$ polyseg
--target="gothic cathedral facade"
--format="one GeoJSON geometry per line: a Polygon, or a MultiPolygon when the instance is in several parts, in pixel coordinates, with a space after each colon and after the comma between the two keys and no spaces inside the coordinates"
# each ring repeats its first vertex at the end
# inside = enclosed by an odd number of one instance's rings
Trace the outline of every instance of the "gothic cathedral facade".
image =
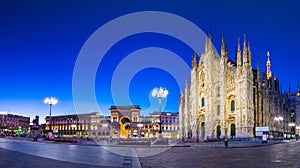
{"type": "MultiPolygon", "coordinates": [[[[268,58],[267,67],[267,72],[260,77],[259,63],[257,69],[253,69],[250,43],[246,41],[246,35],[244,35],[243,47],[240,46],[240,40],[238,37],[238,43],[235,63],[228,58],[228,50],[224,43],[224,37],[222,37],[221,52],[220,54],[213,49],[212,37],[206,39],[205,50],[202,54],[199,61],[196,54],[194,52],[192,59],[191,79],[190,84],[187,76],[185,91],[180,93],[179,108],[179,122],[180,120],[179,134],[181,138],[195,138],[204,140],[212,138],[235,137],[254,137],[256,126],[273,126],[268,117],[274,113],[274,107],[267,108],[265,104],[277,104],[279,101],[278,97],[285,97],[280,94],[279,87],[279,83],[278,79],[272,76],[270,70],[270,61],[268,58]],[[266,82],[270,87],[260,86],[266,82]],[[270,94],[272,90],[272,95],[267,96],[266,92],[270,94]],[[274,100],[269,98],[273,96],[274,100]]],[[[277,113],[281,113],[283,105],[279,105],[277,113]]],[[[287,118],[291,117],[286,112],[285,114],[287,118]]]]}

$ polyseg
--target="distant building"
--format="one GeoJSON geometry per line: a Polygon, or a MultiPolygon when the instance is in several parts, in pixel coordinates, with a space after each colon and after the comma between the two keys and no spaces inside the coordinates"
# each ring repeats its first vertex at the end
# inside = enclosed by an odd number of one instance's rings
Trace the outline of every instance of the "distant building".
{"type": "MultiPolygon", "coordinates": [[[[55,116],[51,116],[51,129],[53,133],[59,136],[80,136],[94,138],[98,138],[109,137],[110,135],[110,130],[109,123],[106,122],[110,119],[107,117],[102,116],[97,112],[93,112],[91,113],[79,114],[67,115],[55,116]]],[[[46,115],[46,123],[45,132],[49,131],[50,125],[50,117],[46,115]]]]}
{"type": "Polygon", "coordinates": [[[31,118],[18,115],[8,114],[0,114],[0,121],[1,131],[3,130],[4,133],[17,133],[18,131],[18,129],[24,132],[28,132],[27,131],[29,127],[30,121],[30,119],[31,118]]]}
{"type": "Polygon", "coordinates": [[[153,138],[158,136],[159,132],[159,118],[157,117],[153,117],[152,115],[150,116],[140,116],[140,134],[141,134],[140,136],[144,138],[153,138]]]}
{"type": "Polygon", "coordinates": [[[151,138],[158,137],[159,133],[159,129],[160,117],[161,115],[162,124],[161,122],[162,128],[162,134],[164,138],[169,138],[178,139],[179,119],[178,113],[164,112],[161,113],[157,112],[152,113],[151,116],[140,116],[140,110],[141,110],[140,106],[135,105],[133,106],[111,106],[110,110],[111,114],[112,137],[117,138],[151,138]]]}
{"type": "Polygon", "coordinates": [[[140,110],[141,110],[140,106],[134,105],[132,106],[111,106],[110,110],[111,116],[111,117],[112,137],[117,138],[126,138],[137,137],[139,128],[138,129],[138,125],[140,122],[140,110]]]}
{"type": "MultiPolygon", "coordinates": [[[[106,138],[110,137],[115,138],[153,138],[158,137],[159,131],[160,115],[162,120],[162,133],[164,138],[174,139],[178,139],[179,119],[178,113],[164,112],[160,113],[156,112],[153,113],[149,116],[140,116],[140,106],[135,105],[131,106],[111,106],[110,110],[111,116],[103,116],[96,112],[80,114],[67,115],[55,116],[51,116],[51,129],[55,135],[62,136],[80,136],[94,138],[106,138]]],[[[44,126],[44,130],[40,128],[40,132],[47,133],[50,129],[50,117],[46,115],[46,123],[44,126]]]]}
{"type": "Polygon", "coordinates": [[[165,112],[156,112],[152,113],[152,118],[158,118],[158,120],[160,115],[161,120],[162,132],[163,138],[176,139],[180,138],[179,137],[178,130],[179,132],[179,113],[165,112]]]}

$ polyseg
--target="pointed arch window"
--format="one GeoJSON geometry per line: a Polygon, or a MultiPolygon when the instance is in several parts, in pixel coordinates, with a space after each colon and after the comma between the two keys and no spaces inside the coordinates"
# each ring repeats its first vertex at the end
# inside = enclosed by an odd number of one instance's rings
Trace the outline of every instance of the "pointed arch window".
{"type": "Polygon", "coordinates": [[[233,99],[231,102],[231,112],[234,112],[235,110],[235,101],[233,99]]]}
{"type": "Polygon", "coordinates": [[[201,107],[204,107],[205,105],[205,101],[204,97],[202,97],[201,102],[201,107]]]}
{"type": "Polygon", "coordinates": [[[200,77],[201,85],[201,87],[204,87],[205,85],[205,76],[203,72],[200,77]]]}
{"type": "Polygon", "coordinates": [[[217,86],[216,91],[216,96],[219,97],[220,97],[220,86],[217,86]]]}

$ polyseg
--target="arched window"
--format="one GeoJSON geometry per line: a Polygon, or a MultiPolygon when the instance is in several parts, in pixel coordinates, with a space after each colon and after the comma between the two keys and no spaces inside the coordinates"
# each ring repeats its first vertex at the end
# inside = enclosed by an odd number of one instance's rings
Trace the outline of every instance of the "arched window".
{"type": "Polygon", "coordinates": [[[220,105],[217,105],[217,114],[219,117],[220,113],[220,105]]]}
{"type": "Polygon", "coordinates": [[[204,87],[205,85],[205,76],[203,72],[200,77],[201,85],[201,87],[204,87]]]}
{"type": "Polygon", "coordinates": [[[204,97],[202,97],[201,102],[201,107],[204,107],[205,105],[205,101],[204,97]]]}
{"type": "Polygon", "coordinates": [[[220,97],[220,89],[219,85],[216,89],[216,96],[219,97],[220,97]]]}
{"type": "Polygon", "coordinates": [[[235,111],[235,101],[233,99],[231,102],[231,112],[235,111]]]}

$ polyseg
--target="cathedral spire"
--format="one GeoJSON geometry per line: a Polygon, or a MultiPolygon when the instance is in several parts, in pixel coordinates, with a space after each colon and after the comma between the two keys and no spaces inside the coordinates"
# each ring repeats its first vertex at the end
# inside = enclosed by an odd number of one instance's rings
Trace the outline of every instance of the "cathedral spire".
{"type": "Polygon", "coordinates": [[[213,50],[211,49],[213,48],[212,45],[212,31],[210,28],[209,37],[206,37],[205,51],[206,53],[213,50]]]}
{"type": "Polygon", "coordinates": [[[186,88],[188,88],[188,75],[186,75],[186,88]]]}
{"type": "Polygon", "coordinates": [[[208,41],[208,37],[206,37],[205,49],[205,53],[209,52],[208,51],[208,44],[209,46],[208,41]]]}
{"type": "Polygon", "coordinates": [[[238,37],[238,46],[236,59],[237,67],[240,67],[242,64],[241,56],[240,43],[240,37],[238,37]]]}
{"type": "Polygon", "coordinates": [[[298,98],[300,95],[300,91],[299,80],[298,80],[297,93],[298,98]]]}
{"type": "Polygon", "coordinates": [[[184,94],[181,90],[180,95],[180,103],[181,105],[184,101],[184,94]]]}
{"type": "Polygon", "coordinates": [[[210,35],[209,37],[211,42],[212,42],[212,28],[210,28],[209,36],[210,35]]]}
{"type": "Polygon", "coordinates": [[[225,47],[225,59],[228,60],[228,44],[226,42],[225,47]]]}
{"type": "Polygon", "coordinates": [[[195,50],[193,51],[192,62],[192,69],[196,67],[197,65],[197,56],[195,50]]]}
{"type": "Polygon", "coordinates": [[[267,66],[267,79],[270,79],[272,76],[270,68],[271,68],[270,57],[270,53],[268,50],[267,54],[268,58],[266,66],[267,66]]]}
{"type": "Polygon", "coordinates": [[[224,37],[224,33],[222,33],[222,38],[221,51],[221,58],[225,58],[226,53],[225,50],[224,37]]]}
{"type": "Polygon", "coordinates": [[[244,38],[243,53],[243,65],[248,65],[248,55],[247,51],[246,38],[246,33],[244,34],[244,38]]]}
{"type": "Polygon", "coordinates": [[[250,47],[250,42],[248,39],[248,57],[249,67],[252,67],[252,57],[250,47]]]}
{"type": "Polygon", "coordinates": [[[257,69],[257,78],[259,82],[260,79],[260,57],[258,56],[257,69]]]}
{"type": "Polygon", "coordinates": [[[209,36],[208,43],[208,50],[211,51],[212,51],[212,47],[213,49],[212,44],[212,29],[210,28],[209,36]]]}

